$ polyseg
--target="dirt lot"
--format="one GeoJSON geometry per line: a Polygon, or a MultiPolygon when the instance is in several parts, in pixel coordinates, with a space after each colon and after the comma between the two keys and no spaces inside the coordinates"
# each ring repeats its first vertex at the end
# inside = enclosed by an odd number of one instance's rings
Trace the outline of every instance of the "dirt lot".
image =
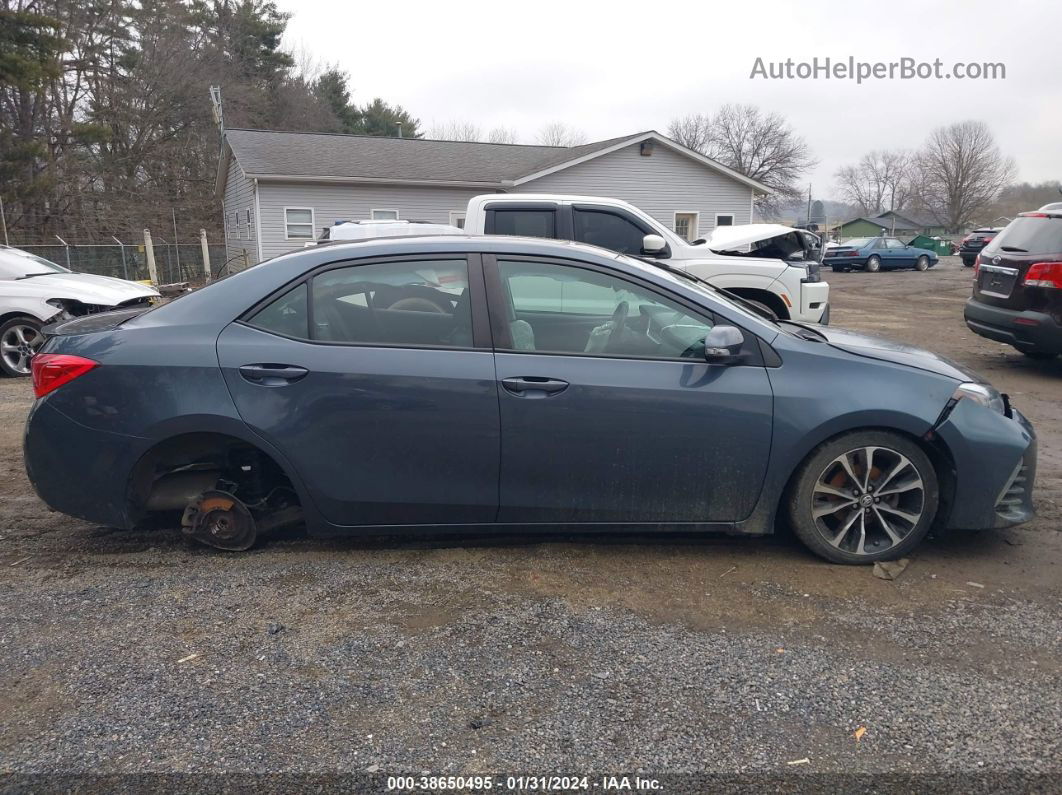
{"type": "Polygon", "coordinates": [[[22,424],[32,396],[27,382],[0,382],[0,772],[241,771],[435,773],[837,772],[1062,773],[1062,362],[1038,363],[966,331],[961,318],[971,272],[948,260],[930,273],[833,274],[834,323],[882,333],[941,352],[984,373],[1032,419],[1040,435],[1039,519],[1021,529],[931,538],[897,582],[877,580],[868,569],[825,565],[785,536],[768,539],[517,539],[419,543],[315,541],[293,533],[243,555],[186,546],[176,531],[137,533],[96,527],[46,511],[25,481],[20,454],[22,424]]]}

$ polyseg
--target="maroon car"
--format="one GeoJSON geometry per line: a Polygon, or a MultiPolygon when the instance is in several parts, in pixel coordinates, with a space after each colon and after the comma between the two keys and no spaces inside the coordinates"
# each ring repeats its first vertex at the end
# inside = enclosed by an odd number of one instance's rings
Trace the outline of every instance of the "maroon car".
{"type": "Polygon", "coordinates": [[[973,295],[967,302],[964,315],[968,327],[981,336],[1009,344],[1029,357],[1047,359],[1062,353],[1062,203],[1049,204],[1035,212],[1022,213],[991,241],[976,258],[973,295]]]}

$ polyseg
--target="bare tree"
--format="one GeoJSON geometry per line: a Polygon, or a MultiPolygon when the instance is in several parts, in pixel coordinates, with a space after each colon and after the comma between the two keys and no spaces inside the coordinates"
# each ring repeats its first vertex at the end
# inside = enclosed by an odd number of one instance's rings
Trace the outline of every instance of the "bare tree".
{"type": "Polygon", "coordinates": [[[508,144],[515,144],[519,142],[517,132],[513,129],[502,126],[498,126],[491,129],[487,137],[487,141],[491,143],[508,144]]]}
{"type": "Polygon", "coordinates": [[[546,146],[558,146],[569,147],[576,146],[586,143],[588,139],[585,133],[562,122],[551,122],[540,129],[537,134],[536,139],[539,144],[546,146]]]}
{"type": "Polygon", "coordinates": [[[712,118],[705,115],[697,114],[674,119],[669,124],[667,129],[668,137],[690,149],[704,154],[708,149],[711,137],[710,133],[712,118]]]}
{"type": "Polygon", "coordinates": [[[453,120],[448,122],[438,123],[433,123],[429,131],[428,137],[437,140],[472,142],[483,140],[481,128],[473,122],[461,120],[453,120]]]}
{"type": "Polygon", "coordinates": [[[766,113],[754,105],[726,104],[712,116],[698,115],[676,119],[668,126],[669,133],[677,136],[675,140],[729,167],[763,183],[773,190],[773,195],[761,201],[761,208],[769,209],[801,195],[800,179],[817,163],[803,138],[796,134],[782,115],[776,112],[766,113]]]}
{"type": "Polygon", "coordinates": [[[934,130],[917,156],[916,167],[919,177],[917,188],[921,202],[950,232],[958,232],[968,227],[977,215],[990,206],[998,196],[1002,188],[1012,181],[1016,169],[1013,159],[1002,154],[988,126],[984,122],[970,120],[951,124],[934,130]]]}
{"type": "Polygon", "coordinates": [[[838,170],[835,175],[838,190],[845,201],[858,205],[862,214],[872,216],[890,210],[899,210],[909,206],[914,198],[914,188],[912,178],[912,155],[902,150],[890,151],[875,150],[864,155],[858,164],[845,166],[838,170]]]}

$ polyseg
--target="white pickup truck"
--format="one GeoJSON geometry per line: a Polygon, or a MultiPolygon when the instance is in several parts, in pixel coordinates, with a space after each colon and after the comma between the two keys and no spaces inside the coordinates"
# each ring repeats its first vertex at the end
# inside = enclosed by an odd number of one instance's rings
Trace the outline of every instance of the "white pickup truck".
{"type": "Polygon", "coordinates": [[[757,224],[717,227],[707,239],[690,243],[631,204],[611,198],[542,194],[487,194],[471,198],[467,208],[464,229],[469,233],[531,236],[585,242],[627,254],[663,260],[672,268],[679,268],[754,303],[781,319],[827,324],[829,320],[829,285],[819,276],[820,240],[812,233],[774,224],[757,224]]]}

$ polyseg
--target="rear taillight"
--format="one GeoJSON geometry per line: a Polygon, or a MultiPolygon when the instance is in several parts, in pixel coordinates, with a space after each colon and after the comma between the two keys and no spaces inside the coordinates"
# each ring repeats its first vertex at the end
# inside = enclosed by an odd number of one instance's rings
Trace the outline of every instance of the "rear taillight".
{"type": "Polygon", "coordinates": [[[31,360],[31,369],[33,386],[36,397],[40,398],[69,382],[99,366],[98,362],[83,357],[64,354],[37,354],[31,360]]]}
{"type": "Polygon", "coordinates": [[[975,258],[974,263],[974,270],[973,272],[974,278],[976,281],[981,263],[982,254],[978,253],[975,258]]]}
{"type": "Polygon", "coordinates": [[[987,246],[994,238],[992,237],[982,238],[983,245],[987,246]]]}
{"type": "Polygon", "coordinates": [[[1047,288],[1062,289],[1062,262],[1042,262],[1031,265],[1025,275],[1023,281],[1026,286],[1047,288]]]}

